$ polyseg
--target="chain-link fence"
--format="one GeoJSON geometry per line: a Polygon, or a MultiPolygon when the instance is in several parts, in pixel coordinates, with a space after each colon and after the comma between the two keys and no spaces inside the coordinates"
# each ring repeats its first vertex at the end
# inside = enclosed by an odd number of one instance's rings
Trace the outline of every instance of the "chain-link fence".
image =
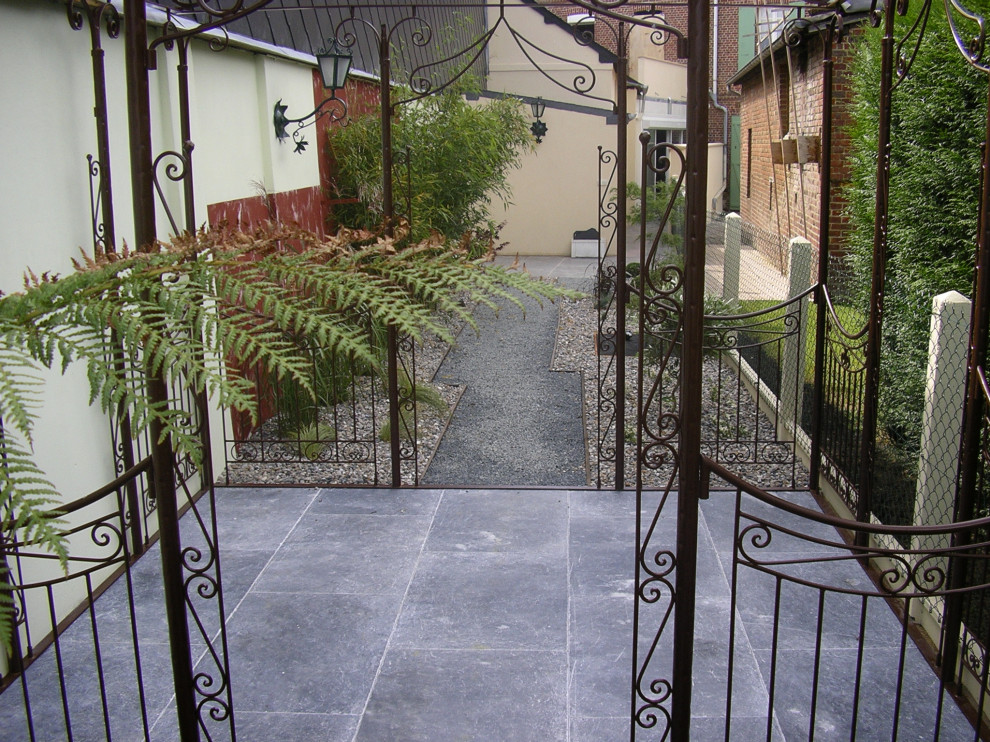
{"type": "Polygon", "coordinates": [[[706,295],[718,297],[735,308],[745,310],[753,305],[767,306],[766,301],[778,303],[788,298],[788,277],[789,263],[786,239],[768,233],[742,221],[737,214],[708,213],[706,238],[706,295]]]}

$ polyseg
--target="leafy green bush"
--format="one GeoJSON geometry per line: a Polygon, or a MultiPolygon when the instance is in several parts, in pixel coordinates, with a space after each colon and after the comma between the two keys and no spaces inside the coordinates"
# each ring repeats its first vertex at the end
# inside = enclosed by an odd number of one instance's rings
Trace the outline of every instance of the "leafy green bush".
{"type": "MultiPolygon", "coordinates": [[[[465,86],[455,87],[403,107],[392,123],[393,150],[397,158],[410,148],[409,173],[412,187],[411,218],[414,238],[423,239],[433,230],[452,240],[460,240],[465,233],[496,232],[489,211],[493,198],[508,202],[511,195],[508,180],[509,169],[519,166],[522,152],[534,145],[520,102],[512,99],[495,100],[474,106],[464,99],[465,86]]],[[[382,222],[382,162],[380,110],[370,114],[353,118],[348,126],[332,130],[329,141],[337,167],[335,187],[339,197],[359,199],[359,204],[341,206],[334,211],[334,219],[347,226],[368,227],[382,222]]],[[[406,166],[396,162],[392,175],[397,213],[404,210],[406,166]]]]}
{"type": "MultiPolygon", "coordinates": [[[[952,40],[941,6],[932,10],[925,37],[911,70],[894,94],[890,157],[889,242],[881,356],[879,409],[881,421],[892,441],[913,451],[919,447],[932,297],[949,290],[970,293],[979,200],[981,154],[986,112],[987,76],[965,63],[952,40]]],[[[880,76],[880,29],[870,29],[856,47],[853,78],[855,122],[852,133],[852,177],[847,193],[852,227],[848,259],[858,283],[858,301],[865,311],[869,300],[876,193],[877,141],[880,76]]],[[[909,16],[897,19],[897,38],[903,37],[921,5],[914,5],[909,16]]]]}
{"type": "Polygon", "coordinates": [[[682,188],[675,195],[676,180],[658,181],[655,186],[647,189],[645,195],[637,182],[629,182],[626,187],[628,208],[627,219],[629,223],[638,223],[641,219],[645,208],[647,225],[658,224],[671,207],[670,214],[661,237],[661,244],[671,247],[679,254],[683,254],[683,239],[685,196],[682,188]]]}

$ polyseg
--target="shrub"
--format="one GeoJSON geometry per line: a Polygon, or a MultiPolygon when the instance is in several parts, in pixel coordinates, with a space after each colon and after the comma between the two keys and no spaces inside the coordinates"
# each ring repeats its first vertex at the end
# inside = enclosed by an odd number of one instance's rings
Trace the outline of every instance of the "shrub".
{"type": "MultiPolygon", "coordinates": [[[[465,259],[462,251],[438,238],[411,243],[401,229],[396,239],[346,230],[328,239],[285,225],[263,227],[250,234],[219,229],[180,236],[147,252],[84,256],[71,276],[28,275],[24,292],[0,296],[0,520],[12,531],[66,563],[67,553],[59,521],[49,508],[63,499],[34,460],[32,439],[43,401],[39,369],[82,365],[87,371],[92,399],[106,412],[128,413],[136,437],[156,423],[175,451],[199,463],[203,454],[197,425],[188,413],[153,400],[144,384],[136,383],[118,369],[141,366],[162,377],[167,386],[209,393],[220,404],[258,419],[259,405],[253,385],[231,365],[225,370],[216,358],[230,359],[242,368],[258,367],[275,380],[290,380],[314,400],[320,392],[311,382],[313,346],[377,369],[381,366],[363,317],[418,339],[427,331],[452,340],[435,312],[449,312],[476,326],[461,296],[493,307],[504,297],[524,307],[516,293],[538,299],[576,294],[504,268],[465,259]],[[107,348],[111,330],[120,344],[107,348]]],[[[10,647],[13,615],[6,576],[0,572],[0,647],[10,647]]],[[[309,447],[303,454],[320,455],[309,447]]]]}
{"type": "MultiPolygon", "coordinates": [[[[931,300],[936,295],[953,289],[968,294],[971,289],[980,182],[981,146],[985,132],[987,77],[965,63],[954,45],[941,7],[932,10],[925,37],[909,75],[894,93],[890,157],[889,240],[880,375],[879,411],[881,421],[892,441],[913,451],[919,447],[925,380],[931,300]]],[[[848,259],[858,282],[857,301],[865,309],[869,300],[873,233],[875,220],[877,144],[880,68],[880,31],[873,28],[856,48],[854,71],[854,125],[852,133],[852,178],[847,192],[852,226],[848,259]]],[[[905,18],[898,18],[898,38],[904,35],[918,10],[905,18]]]]}
{"type": "MultiPolygon", "coordinates": [[[[423,239],[433,230],[455,241],[467,233],[497,232],[488,210],[494,198],[508,202],[511,195],[508,180],[509,169],[519,166],[522,152],[534,145],[519,102],[510,98],[472,106],[464,97],[465,86],[455,87],[403,107],[392,123],[393,150],[397,156],[410,148],[409,174],[411,181],[411,221],[415,238],[423,239]]],[[[382,222],[382,174],[380,111],[353,118],[348,126],[332,130],[329,143],[338,167],[335,185],[338,196],[358,199],[358,204],[340,206],[333,217],[347,226],[367,227],[382,222]]],[[[392,173],[397,213],[402,211],[405,194],[405,166],[397,163],[392,173]]]]}

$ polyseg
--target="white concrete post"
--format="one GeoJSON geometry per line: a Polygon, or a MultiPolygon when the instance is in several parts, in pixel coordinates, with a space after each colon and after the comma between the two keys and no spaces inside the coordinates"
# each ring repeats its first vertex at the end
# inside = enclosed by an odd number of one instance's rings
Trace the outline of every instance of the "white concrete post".
{"type": "MultiPolygon", "coordinates": [[[[791,326],[786,326],[784,330],[792,333],[785,338],[782,351],[779,419],[778,424],[778,434],[785,440],[792,440],[796,433],[795,428],[800,426],[803,404],[803,396],[808,307],[801,309],[799,326],[793,332],[791,326]]],[[[789,241],[789,299],[797,296],[810,286],[810,276],[812,252],[812,246],[805,238],[795,237],[789,241]]],[[[788,314],[795,313],[799,310],[793,306],[788,314]]]]}
{"type": "MultiPolygon", "coordinates": [[[[952,519],[960,448],[960,435],[965,398],[967,354],[971,305],[970,300],[958,292],[951,291],[934,297],[930,325],[929,350],[914,517],[915,525],[929,525],[949,523],[952,519]]],[[[930,538],[918,538],[917,548],[936,548],[949,545],[943,537],[938,544],[930,538]]]]}
{"type": "MultiPolygon", "coordinates": [[[[965,400],[967,357],[971,302],[958,292],[950,291],[933,298],[930,324],[929,347],[919,464],[914,507],[914,523],[918,525],[933,525],[949,523],[953,517],[957,470],[960,451],[960,434],[965,400]]],[[[943,606],[940,598],[915,601],[912,615],[934,640],[939,636],[943,606]]],[[[933,550],[948,547],[951,543],[947,536],[914,536],[912,547],[918,550],[933,550]]],[[[926,561],[926,567],[946,569],[945,559],[926,561]]]]}
{"type": "Polygon", "coordinates": [[[733,303],[739,299],[740,266],[741,237],[742,231],[741,227],[742,221],[738,213],[732,212],[725,216],[722,292],[722,299],[733,303]]]}

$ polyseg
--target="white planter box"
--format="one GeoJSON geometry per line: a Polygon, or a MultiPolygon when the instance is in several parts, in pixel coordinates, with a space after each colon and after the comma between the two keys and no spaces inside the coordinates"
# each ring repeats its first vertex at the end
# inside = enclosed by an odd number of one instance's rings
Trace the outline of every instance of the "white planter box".
{"type": "Polygon", "coordinates": [[[571,246],[571,258],[598,258],[599,240],[595,239],[572,239],[571,246]]]}

